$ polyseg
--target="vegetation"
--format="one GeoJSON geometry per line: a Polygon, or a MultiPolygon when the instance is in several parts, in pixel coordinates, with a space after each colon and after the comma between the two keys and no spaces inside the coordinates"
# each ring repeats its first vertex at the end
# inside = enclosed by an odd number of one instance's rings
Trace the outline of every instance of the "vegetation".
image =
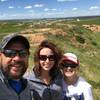
{"type": "Polygon", "coordinates": [[[87,79],[88,82],[92,85],[93,89],[94,100],[100,100],[100,55],[100,31],[98,31],[96,26],[100,25],[100,16],[99,18],[95,17],[97,18],[84,18],[77,21],[75,18],[70,20],[66,19],[54,19],[50,20],[46,19],[41,20],[21,21],[1,21],[0,24],[0,40],[5,35],[9,33],[16,32],[20,32],[24,31],[24,33],[25,33],[26,30],[31,30],[31,34],[30,33],[30,31],[25,34],[22,35],[28,36],[31,46],[31,50],[30,50],[32,54],[30,56],[30,69],[32,69],[33,65],[33,54],[35,49],[40,40],[42,40],[40,36],[40,38],[38,42],[35,41],[36,37],[33,41],[31,39],[29,39],[33,37],[31,35],[35,35],[41,33],[43,34],[45,38],[53,42],[58,45],[58,46],[64,53],[69,52],[73,52],[77,54],[80,60],[80,74],[87,79]],[[91,28],[91,25],[95,25],[96,28],[92,32],[91,28]],[[84,27],[83,25],[88,25],[86,24],[90,25],[89,28],[84,27]],[[44,29],[46,30],[43,30],[44,29]]]}

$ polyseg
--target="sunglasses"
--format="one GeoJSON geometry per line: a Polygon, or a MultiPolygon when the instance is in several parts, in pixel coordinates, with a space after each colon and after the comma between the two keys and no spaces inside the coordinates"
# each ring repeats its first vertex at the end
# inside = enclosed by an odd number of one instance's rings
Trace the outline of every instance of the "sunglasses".
{"type": "Polygon", "coordinates": [[[65,68],[72,67],[70,68],[75,68],[79,65],[75,64],[69,63],[65,62],[67,63],[62,63],[61,66],[65,68]]]}
{"type": "Polygon", "coordinates": [[[54,61],[55,59],[54,55],[50,55],[48,56],[44,55],[40,55],[39,58],[40,60],[45,61],[48,59],[50,60],[48,61],[54,61]]]}
{"type": "Polygon", "coordinates": [[[8,50],[3,50],[4,55],[7,57],[11,57],[12,58],[16,56],[17,54],[21,57],[25,57],[30,54],[29,53],[28,51],[24,49],[20,50],[14,50],[6,49],[8,50]]]}

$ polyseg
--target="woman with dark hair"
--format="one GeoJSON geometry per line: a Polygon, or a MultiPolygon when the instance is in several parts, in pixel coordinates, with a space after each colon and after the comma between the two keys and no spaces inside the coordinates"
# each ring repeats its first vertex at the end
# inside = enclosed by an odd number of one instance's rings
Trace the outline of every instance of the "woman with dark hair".
{"type": "Polygon", "coordinates": [[[62,100],[62,90],[60,86],[56,84],[57,80],[58,78],[59,80],[60,72],[58,68],[58,65],[60,60],[62,56],[62,54],[60,50],[59,50],[55,44],[49,41],[45,40],[46,41],[42,41],[38,47],[34,55],[34,63],[35,65],[33,69],[33,73],[32,74],[28,76],[28,79],[31,81],[32,85],[37,91],[40,95],[42,99],[43,100],[62,100]]]}

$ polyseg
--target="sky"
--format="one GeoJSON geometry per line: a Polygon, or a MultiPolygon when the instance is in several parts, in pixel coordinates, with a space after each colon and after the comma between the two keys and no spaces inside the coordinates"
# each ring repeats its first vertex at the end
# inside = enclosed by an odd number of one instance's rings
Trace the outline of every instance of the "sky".
{"type": "Polygon", "coordinates": [[[55,18],[70,17],[85,16],[100,15],[100,0],[0,0],[0,20],[11,19],[31,19],[48,18],[55,18]]]}

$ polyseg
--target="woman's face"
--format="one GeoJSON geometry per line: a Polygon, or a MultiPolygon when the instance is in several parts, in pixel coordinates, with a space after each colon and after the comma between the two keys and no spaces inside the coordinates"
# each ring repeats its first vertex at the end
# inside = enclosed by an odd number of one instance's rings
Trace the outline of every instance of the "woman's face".
{"type": "Polygon", "coordinates": [[[76,76],[77,76],[79,68],[79,66],[72,67],[74,66],[73,62],[72,64],[68,64],[70,65],[66,67],[63,67],[62,71],[63,71],[64,76],[68,78],[72,78],[76,76]]]}
{"type": "Polygon", "coordinates": [[[48,48],[44,48],[40,50],[39,61],[40,59],[40,64],[42,71],[50,71],[50,69],[54,66],[55,62],[55,58],[52,50],[48,48]]]}

